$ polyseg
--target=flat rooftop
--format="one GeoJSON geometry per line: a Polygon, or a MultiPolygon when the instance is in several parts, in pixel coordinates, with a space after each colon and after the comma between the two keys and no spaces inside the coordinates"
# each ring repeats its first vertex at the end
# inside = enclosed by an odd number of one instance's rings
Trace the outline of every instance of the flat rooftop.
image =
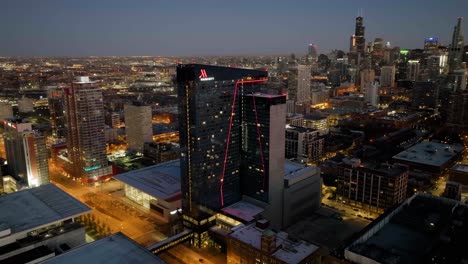
{"type": "Polygon", "coordinates": [[[260,250],[261,248],[261,240],[262,234],[266,232],[270,235],[276,235],[276,246],[279,248],[271,254],[276,258],[290,264],[299,263],[307,257],[316,252],[319,248],[318,246],[301,240],[292,239],[288,239],[288,234],[284,232],[276,233],[269,229],[263,230],[256,227],[255,224],[252,224],[239,229],[228,235],[236,239],[252,246],[260,250]]]}
{"type": "Polygon", "coordinates": [[[360,231],[368,224],[368,221],[358,218],[352,218],[344,216],[343,213],[331,209],[326,207],[322,207],[310,215],[310,216],[302,218],[301,220],[287,228],[288,233],[300,239],[319,245],[326,247],[331,250],[334,249],[338,249],[345,245],[345,243],[351,236],[360,231]],[[336,216],[343,216],[344,220],[338,220],[336,216]]]}
{"type": "Polygon", "coordinates": [[[233,216],[246,222],[250,222],[254,220],[256,216],[263,212],[265,210],[264,209],[253,204],[245,201],[241,201],[236,203],[222,209],[223,212],[229,215],[233,216]]]}
{"type": "Polygon", "coordinates": [[[311,174],[314,174],[318,172],[318,167],[314,166],[307,166],[303,164],[299,163],[291,162],[293,161],[286,160],[284,164],[285,169],[284,170],[284,179],[290,181],[295,179],[300,180],[299,178],[303,179],[302,178],[311,174]]]}
{"type": "Polygon", "coordinates": [[[12,234],[32,229],[52,223],[68,219],[90,212],[90,208],[51,183],[34,188],[24,190],[1,196],[0,197],[0,225],[5,229],[10,228],[12,234]]]}
{"type": "Polygon", "coordinates": [[[468,164],[455,164],[451,169],[455,171],[463,172],[468,173],[468,164]]]}
{"type": "Polygon", "coordinates": [[[393,158],[397,160],[406,161],[427,165],[439,167],[443,165],[464,150],[462,145],[452,145],[435,142],[431,142],[425,141],[397,154],[393,158]]]}
{"type": "Polygon", "coordinates": [[[158,263],[165,263],[159,258],[120,232],[107,237],[81,246],[49,259],[41,263],[50,264],[80,264],[87,263],[85,264],[112,263],[158,263]]]}
{"type": "Polygon", "coordinates": [[[407,201],[384,218],[380,219],[380,223],[375,223],[374,229],[369,230],[350,246],[346,250],[372,259],[380,263],[390,263],[394,264],[407,263],[429,263],[431,259],[444,259],[449,263],[461,263],[460,259],[468,260],[468,252],[466,251],[468,226],[462,224],[468,222],[468,207],[454,200],[423,194],[417,194],[407,201]]]}
{"type": "Polygon", "coordinates": [[[114,178],[122,182],[146,193],[151,196],[161,199],[166,200],[179,194],[181,190],[180,161],[179,159],[128,172],[114,176],[114,178]]]}

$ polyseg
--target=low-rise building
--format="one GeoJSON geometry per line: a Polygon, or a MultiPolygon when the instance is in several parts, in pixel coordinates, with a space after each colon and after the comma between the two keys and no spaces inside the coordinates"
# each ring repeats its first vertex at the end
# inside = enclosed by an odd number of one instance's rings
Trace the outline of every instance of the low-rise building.
{"type": "Polygon", "coordinates": [[[123,234],[119,232],[112,235],[76,248],[68,251],[55,257],[49,259],[42,263],[47,264],[80,264],[84,263],[89,264],[112,263],[148,263],[163,264],[165,262],[123,234]]]}
{"type": "Polygon", "coordinates": [[[284,186],[283,195],[283,222],[282,226],[285,227],[295,223],[299,219],[312,214],[316,210],[320,208],[321,200],[322,180],[320,176],[320,169],[315,166],[307,166],[286,161],[285,166],[284,186]]]}
{"type": "Polygon", "coordinates": [[[85,243],[85,231],[83,226],[75,221],[76,218],[91,211],[91,209],[82,203],[52,184],[48,184],[33,188],[27,189],[9,194],[0,196],[0,262],[11,263],[34,263],[54,256],[56,251],[60,251],[61,248],[73,248],[85,243]]]}
{"type": "Polygon", "coordinates": [[[181,208],[181,199],[180,160],[174,160],[168,162],[140,169],[128,172],[114,176],[114,179],[122,182],[124,191],[127,198],[155,213],[159,215],[167,221],[172,220],[172,216],[181,208]]]}
{"type": "Polygon", "coordinates": [[[338,173],[336,197],[340,201],[349,205],[363,209],[373,213],[381,213],[393,206],[402,202],[406,199],[406,195],[409,171],[408,166],[396,164],[391,165],[387,164],[383,164],[375,166],[362,165],[359,159],[344,159],[342,163],[338,166],[338,173]]]}
{"type": "Polygon", "coordinates": [[[464,149],[463,145],[452,145],[431,141],[433,142],[425,141],[409,148],[401,152],[393,157],[393,160],[397,162],[409,165],[411,170],[419,170],[430,173],[434,175],[438,175],[451,166],[455,161],[459,159],[464,149]]]}
{"type": "Polygon", "coordinates": [[[345,248],[344,258],[352,263],[363,264],[377,264],[391,263],[395,264],[412,263],[465,263],[468,259],[466,248],[468,241],[468,224],[468,206],[464,204],[454,200],[423,193],[418,193],[393,210],[368,225],[349,246],[345,248]]]}
{"type": "Polygon", "coordinates": [[[321,263],[321,251],[319,246],[304,241],[289,237],[287,233],[283,232],[277,233],[268,228],[267,223],[259,221],[258,222],[247,226],[242,226],[236,227],[234,231],[228,235],[227,246],[227,264],[254,263],[289,264],[302,263],[321,263]]]}

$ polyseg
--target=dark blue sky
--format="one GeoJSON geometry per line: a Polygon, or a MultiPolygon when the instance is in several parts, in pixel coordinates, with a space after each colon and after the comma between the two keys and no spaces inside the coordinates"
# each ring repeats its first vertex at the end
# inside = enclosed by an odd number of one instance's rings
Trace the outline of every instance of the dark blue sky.
{"type": "MultiPolygon", "coordinates": [[[[192,55],[271,54],[305,53],[309,42],[316,43],[321,53],[335,48],[348,50],[350,36],[354,30],[354,20],[359,8],[363,8],[367,42],[379,36],[395,45],[404,48],[422,48],[424,37],[437,36],[445,44],[449,43],[457,17],[468,14],[468,0],[320,0],[150,0],[5,0],[0,4],[0,56],[73,56],[104,55],[192,55]]],[[[464,32],[466,37],[468,25],[464,25],[464,32]]]]}

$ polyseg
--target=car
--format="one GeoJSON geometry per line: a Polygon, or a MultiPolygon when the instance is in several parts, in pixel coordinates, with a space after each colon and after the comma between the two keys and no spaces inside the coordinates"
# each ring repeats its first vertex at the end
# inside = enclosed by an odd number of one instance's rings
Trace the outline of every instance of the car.
{"type": "Polygon", "coordinates": [[[200,263],[204,263],[204,260],[200,258],[199,261],[200,263]]]}
{"type": "Polygon", "coordinates": [[[355,208],[353,210],[357,212],[359,212],[359,210],[355,208]]]}

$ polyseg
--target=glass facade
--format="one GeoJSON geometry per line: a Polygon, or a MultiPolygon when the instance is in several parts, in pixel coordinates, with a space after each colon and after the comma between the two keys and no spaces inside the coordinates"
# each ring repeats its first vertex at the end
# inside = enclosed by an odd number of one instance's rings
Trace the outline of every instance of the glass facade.
{"type": "Polygon", "coordinates": [[[240,177],[242,130],[241,110],[244,103],[244,94],[249,94],[259,90],[261,84],[267,76],[267,72],[262,71],[192,64],[187,65],[178,65],[177,72],[179,106],[181,161],[183,211],[195,217],[200,207],[204,207],[216,210],[241,200],[241,184],[240,177]]]}

